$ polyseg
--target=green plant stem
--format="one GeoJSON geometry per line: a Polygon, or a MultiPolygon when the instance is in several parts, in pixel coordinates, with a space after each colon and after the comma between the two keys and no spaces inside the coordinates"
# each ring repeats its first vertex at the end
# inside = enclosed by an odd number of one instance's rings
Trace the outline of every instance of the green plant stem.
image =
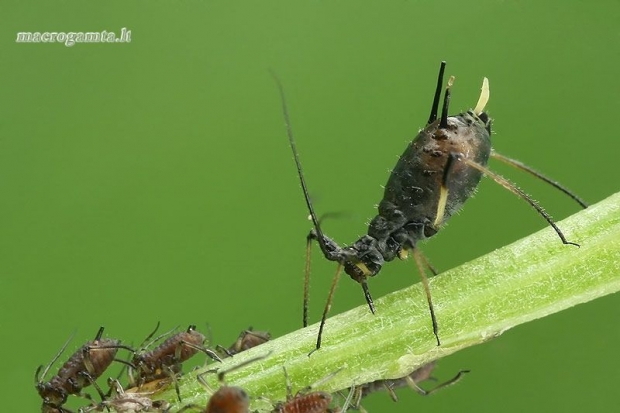
{"type": "MultiPolygon", "coordinates": [[[[315,347],[318,324],[294,332],[209,367],[226,370],[252,357],[269,354],[266,358],[230,372],[225,379],[228,384],[243,387],[253,398],[253,409],[268,410],[270,406],[265,400],[280,401],[285,399],[286,391],[282,366],[286,366],[295,390],[318,381],[341,368],[343,369],[321,385],[321,389],[332,392],[375,380],[405,376],[421,365],[494,338],[513,327],[620,290],[620,192],[558,224],[568,239],[581,244],[580,248],[562,244],[552,230],[548,228],[431,279],[430,283],[442,344],[438,347],[433,336],[426,301],[420,283],[390,294],[376,301],[377,314],[373,316],[365,305],[327,319],[322,348],[309,357],[308,353],[315,347]]],[[[184,399],[178,406],[190,403],[206,404],[209,394],[197,381],[195,372],[180,380],[181,393],[184,399]]],[[[218,387],[216,374],[207,374],[207,378],[214,388],[218,387]]],[[[172,402],[175,398],[174,391],[169,391],[163,396],[172,402]]]]}

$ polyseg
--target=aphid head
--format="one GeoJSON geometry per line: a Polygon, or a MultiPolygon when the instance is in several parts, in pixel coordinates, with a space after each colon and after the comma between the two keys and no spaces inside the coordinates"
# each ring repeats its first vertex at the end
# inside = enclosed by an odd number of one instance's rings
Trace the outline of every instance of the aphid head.
{"type": "Polygon", "coordinates": [[[345,272],[354,280],[359,283],[362,287],[366,301],[372,313],[375,313],[374,303],[367,284],[367,279],[377,274],[381,269],[385,261],[382,255],[376,247],[377,240],[367,235],[361,238],[351,246],[343,249],[345,258],[343,264],[345,272]]]}
{"type": "Polygon", "coordinates": [[[36,386],[38,392],[42,399],[43,399],[42,412],[46,412],[63,411],[54,409],[60,409],[60,408],[67,400],[68,396],[65,390],[61,386],[56,387],[49,383],[38,382],[36,386]]]}

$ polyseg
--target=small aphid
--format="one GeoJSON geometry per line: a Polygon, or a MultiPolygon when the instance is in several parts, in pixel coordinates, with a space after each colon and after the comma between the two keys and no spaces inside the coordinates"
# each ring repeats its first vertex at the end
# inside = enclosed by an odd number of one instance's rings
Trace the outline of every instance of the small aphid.
{"type": "Polygon", "coordinates": [[[253,327],[250,327],[246,330],[242,331],[236,341],[227,349],[218,345],[217,348],[220,354],[224,357],[229,357],[257,346],[265,343],[270,340],[271,336],[269,332],[261,331],[253,331],[253,327]]]}
{"type": "MultiPolygon", "coordinates": [[[[214,360],[221,361],[217,354],[211,350],[204,347],[205,336],[196,331],[196,325],[190,325],[186,331],[175,334],[170,337],[154,349],[149,351],[140,351],[135,353],[132,359],[131,363],[134,367],[129,368],[129,375],[130,381],[128,387],[136,387],[140,389],[147,383],[164,379],[169,379],[175,382],[175,387],[180,401],[180,393],[176,381],[177,375],[182,371],[182,363],[186,361],[201,351],[206,354],[214,360]]],[[[151,338],[157,329],[157,327],[147,338],[145,342],[151,338]]],[[[153,343],[151,341],[146,347],[153,343]]]]}
{"type": "Polygon", "coordinates": [[[372,393],[379,391],[387,391],[394,402],[399,400],[394,390],[395,389],[408,386],[419,394],[425,396],[430,395],[444,388],[452,385],[458,382],[469,370],[462,370],[458,372],[456,376],[451,379],[436,386],[429,390],[425,390],[418,385],[422,382],[431,379],[431,375],[436,365],[434,361],[418,368],[408,375],[401,378],[395,379],[378,380],[373,382],[357,386],[353,399],[352,406],[355,409],[360,409],[360,405],[361,399],[372,393]]]}
{"type": "Polygon", "coordinates": [[[310,213],[314,228],[307,237],[307,253],[304,289],[303,326],[307,326],[311,242],[316,239],[325,258],[338,263],[321,320],[315,349],[319,349],[326,319],[342,269],[361,286],[370,311],[375,314],[374,303],[368,287],[368,278],[377,275],[386,263],[396,258],[405,259],[411,252],[421,276],[428,304],[434,334],[439,346],[440,340],[429,286],[424,267],[428,263],[417,246],[417,242],[431,237],[437,233],[451,216],[456,213],[474,192],[482,176],[486,175],[530,204],[547,222],[555,231],[564,244],[578,245],[568,241],[552,219],[535,201],[509,181],[486,168],[490,156],[533,174],[571,197],[584,207],[585,203],[561,185],[517,161],[499,155],[491,151],[491,120],[484,110],[489,98],[488,80],[484,78],[481,96],[474,109],[452,116],[448,116],[450,93],[454,78],[449,79],[446,89],[440,119],[438,115],[445,65],[442,61],[429,119],[426,125],[407,147],[392,171],[385,187],[383,198],[378,206],[378,214],[370,222],[367,233],[349,246],[342,247],[324,234],[310,199],[293,135],[285,97],[281,84],[276,77],[280,93],[287,133],[307,207],[310,213]]]}
{"type": "Polygon", "coordinates": [[[97,405],[79,409],[79,413],[86,413],[94,411],[101,411],[113,409],[116,413],[160,412],[168,412],[170,405],[166,400],[153,400],[150,396],[153,394],[149,392],[137,392],[125,391],[118,380],[109,378],[108,382],[112,391],[112,397],[103,401],[97,405]]]}
{"type": "Polygon", "coordinates": [[[219,389],[213,393],[209,399],[205,408],[195,404],[189,404],[181,408],[177,413],[183,412],[187,410],[198,410],[203,413],[249,413],[250,400],[249,396],[245,390],[239,387],[226,385],[224,380],[225,374],[267,357],[270,353],[267,355],[256,357],[239,364],[226,371],[218,372],[215,370],[209,370],[197,376],[198,381],[210,392],[214,391],[203,377],[207,374],[212,374],[217,372],[220,385],[219,389]]]}
{"type": "MultiPolygon", "coordinates": [[[[339,407],[332,409],[330,408],[333,398],[331,394],[323,391],[309,391],[318,386],[326,381],[330,380],[339,370],[322,379],[315,383],[300,390],[293,397],[292,392],[292,388],[286,368],[283,367],[286,382],[287,398],[286,402],[277,403],[274,408],[273,413],[318,413],[341,412],[339,407]]],[[[346,410],[346,407],[342,410],[346,410]]]]}
{"type": "Polygon", "coordinates": [[[48,413],[59,412],[70,412],[61,406],[66,403],[68,395],[74,395],[90,399],[90,395],[82,394],[82,388],[93,385],[95,388],[103,400],[104,394],[96,381],[115,360],[115,356],[119,349],[134,350],[121,344],[120,340],[101,338],[105,328],[101,327],[93,340],[86,343],[71,356],[59,370],[56,376],[47,382],[42,381],[53,364],[65,350],[71,338],[66,342],[58,353],[40,374],[43,366],[39,366],[35,374],[35,386],[39,394],[43,398],[42,412],[48,413]]]}

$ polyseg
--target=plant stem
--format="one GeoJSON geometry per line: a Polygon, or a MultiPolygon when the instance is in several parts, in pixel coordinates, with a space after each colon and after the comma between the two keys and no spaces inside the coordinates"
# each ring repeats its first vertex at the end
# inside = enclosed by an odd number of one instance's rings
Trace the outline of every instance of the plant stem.
{"type": "MultiPolygon", "coordinates": [[[[467,347],[485,342],[518,325],[620,290],[620,192],[595,205],[572,216],[558,224],[569,240],[581,244],[580,248],[562,244],[552,230],[548,228],[431,279],[430,283],[442,344],[438,347],[432,332],[428,309],[420,283],[390,294],[376,301],[377,314],[373,316],[365,305],[328,319],[321,349],[309,357],[308,353],[314,349],[318,324],[299,330],[209,367],[224,371],[252,357],[269,354],[266,358],[230,372],[225,378],[227,383],[244,388],[253,398],[252,410],[268,411],[270,407],[266,400],[281,401],[287,396],[282,366],[286,366],[294,391],[316,382],[342,368],[334,377],[320,384],[321,389],[332,392],[379,379],[404,377],[418,367],[467,347]]],[[[197,382],[195,372],[180,380],[181,393],[184,399],[178,407],[194,402],[204,406],[210,393],[197,382]]],[[[209,373],[205,378],[217,388],[217,376],[209,373]]],[[[163,396],[172,402],[175,398],[174,391],[169,391],[163,396]]]]}

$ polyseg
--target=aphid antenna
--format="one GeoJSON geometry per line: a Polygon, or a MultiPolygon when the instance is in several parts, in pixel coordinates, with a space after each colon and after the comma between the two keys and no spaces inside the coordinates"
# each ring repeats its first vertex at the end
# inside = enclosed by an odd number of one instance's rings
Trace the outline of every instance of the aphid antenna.
{"type": "MultiPolygon", "coordinates": [[[[315,350],[311,351],[309,355],[320,348],[322,336],[322,333],[335,291],[335,289],[340,277],[344,258],[342,253],[342,249],[332,242],[328,245],[320,226],[320,222],[315,211],[310,198],[301,163],[294,139],[286,97],[282,84],[280,80],[273,70],[270,70],[272,76],[277,84],[281,100],[283,116],[284,116],[289,144],[292,150],[298,174],[304,197],[314,228],[314,235],[311,231],[307,238],[307,250],[306,271],[304,281],[304,294],[303,325],[305,328],[308,324],[308,296],[309,288],[311,239],[316,239],[326,259],[333,261],[337,261],[339,264],[333,278],[327,302],[324,308],[315,350]]],[[[375,313],[375,309],[373,301],[365,280],[361,282],[365,298],[373,315],[375,313]]]]}
{"type": "Polygon", "coordinates": [[[75,332],[71,334],[71,335],[51,361],[45,368],[42,374],[40,376],[39,374],[44,365],[40,365],[37,369],[35,373],[35,384],[38,384],[44,379],[52,365],[56,362],[66,349],[69,343],[73,338],[75,336],[75,332]]]}
{"type": "Polygon", "coordinates": [[[299,178],[306,204],[310,214],[311,219],[315,228],[317,239],[323,252],[327,255],[330,254],[325,243],[325,238],[320,227],[320,223],[310,198],[301,163],[294,138],[288,107],[286,96],[281,82],[276,73],[272,70],[269,70],[276,83],[280,94],[283,116],[285,121],[285,125],[290,146],[292,150],[299,178]]]}
{"type": "Polygon", "coordinates": [[[149,341],[155,333],[159,327],[160,323],[161,322],[158,322],[156,327],[152,333],[150,333],[140,346],[140,350],[143,350],[148,348],[164,338],[172,334],[177,330],[180,329],[178,325],[166,332],[161,334],[150,341],[149,341]]]}

